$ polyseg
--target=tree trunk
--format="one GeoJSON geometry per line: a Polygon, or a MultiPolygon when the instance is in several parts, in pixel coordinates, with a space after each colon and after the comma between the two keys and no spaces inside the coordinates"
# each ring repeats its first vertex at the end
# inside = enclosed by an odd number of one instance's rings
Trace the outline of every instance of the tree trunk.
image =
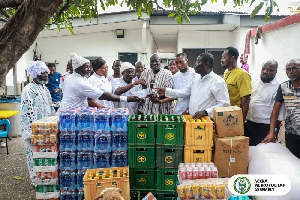
{"type": "MultiPolygon", "coordinates": [[[[35,41],[39,33],[43,30],[45,25],[58,8],[60,4],[62,4],[63,0],[24,0],[13,16],[4,26],[0,31],[0,85],[2,84],[6,75],[10,69],[14,67],[16,63],[35,41]]],[[[24,70],[25,68],[28,66],[24,66],[24,70]]]]}

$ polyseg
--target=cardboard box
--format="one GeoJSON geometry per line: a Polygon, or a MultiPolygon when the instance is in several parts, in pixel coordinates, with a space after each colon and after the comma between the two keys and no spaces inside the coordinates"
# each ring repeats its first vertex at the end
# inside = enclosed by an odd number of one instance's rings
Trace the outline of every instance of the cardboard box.
{"type": "Polygon", "coordinates": [[[215,146],[215,151],[213,157],[213,161],[218,170],[218,173],[219,177],[232,177],[233,175],[242,174],[247,174],[248,163],[249,145],[249,138],[247,137],[241,136],[237,136],[235,137],[219,138],[215,138],[214,142],[215,146]]]}
{"type": "Polygon", "coordinates": [[[241,136],[244,135],[244,124],[242,112],[241,108],[237,106],[231,106],[227,107],[218,107],[213,109],[213,114],[215,125],[215,130],[218,138],[219,137],[241,136]]]}

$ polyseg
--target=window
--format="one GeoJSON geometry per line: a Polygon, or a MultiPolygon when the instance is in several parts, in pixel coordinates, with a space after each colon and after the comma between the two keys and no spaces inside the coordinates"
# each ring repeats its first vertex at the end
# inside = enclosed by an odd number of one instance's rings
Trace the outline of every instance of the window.
{"type": "Polygon", "coordinates": [[[122,61],[123,62],[129,62],[133,65],[135,65],[135,64],[137,61],[138,54],[136,53],[118,53],[118,59],[122,61]]]}
{"type": "Polygon", "coordinates": [[[206,48],[200,49],[192,49],[184,48],[182,53],[186,53],[189,61],[189,65],[190,67],[194,67],[194,65],[198,56],[202,53],[211,53],[214,57],[214,64],[213,71],[217,74],[223,77],[223,76],[225,69],[223,69],[221,65],[221,61],[222,53],[223,53],[225,49],[212,49],[214,48],[208,49],[204,49],[206,48]]]}

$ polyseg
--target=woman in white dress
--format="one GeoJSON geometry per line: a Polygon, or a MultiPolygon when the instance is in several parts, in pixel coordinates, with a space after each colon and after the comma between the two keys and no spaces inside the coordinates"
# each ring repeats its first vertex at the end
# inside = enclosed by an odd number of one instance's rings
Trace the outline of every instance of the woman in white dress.
{"type": "MultiPolygon", "coordinates": [[[[108,66],[106,62],[106,61],[101,58],[98,58],[92,62],[92,67],[94,71],[93,75],[88,78],[90,79],[88,79],[91,84],[104,92],[107,92],[112,93],[112,86],[108,79],[107,80],[108,70],[108,66]]],[[[102,107],[110,108],[114,108],[114,105],[112,101],[102,100],[98,100],[88,99],[89,105],[89,106],[101,108],[102,107]]]]}

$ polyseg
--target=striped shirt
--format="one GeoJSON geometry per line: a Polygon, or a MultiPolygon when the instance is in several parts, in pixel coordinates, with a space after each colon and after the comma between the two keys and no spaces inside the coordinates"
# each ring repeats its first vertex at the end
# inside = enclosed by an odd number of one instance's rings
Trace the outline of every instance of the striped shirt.
{"type": "MultiPolygon", "coordinates": [[[[168,70],[164,69],[162,69],[156,74],[154,74],[152,69],[147,69],[142,72],[140,79],[141,78],[145,79],[147,83],[147,87],[150,88],[150,83],[154,81],[153,88],[159,88],[157,87],[168,88],[173,88],[173,77],[172,73],[168,70]]],[[[174,101],[164,103],[160,104],[161,103],[155,103],[151,102],[149,98],[146,98],[143,113],[146,114],[171,114],[173,113],[174,105],[174,101]]],[[[151,94],[152,93],[157,93],[155,89],[150,89],[151,94]]]]}

